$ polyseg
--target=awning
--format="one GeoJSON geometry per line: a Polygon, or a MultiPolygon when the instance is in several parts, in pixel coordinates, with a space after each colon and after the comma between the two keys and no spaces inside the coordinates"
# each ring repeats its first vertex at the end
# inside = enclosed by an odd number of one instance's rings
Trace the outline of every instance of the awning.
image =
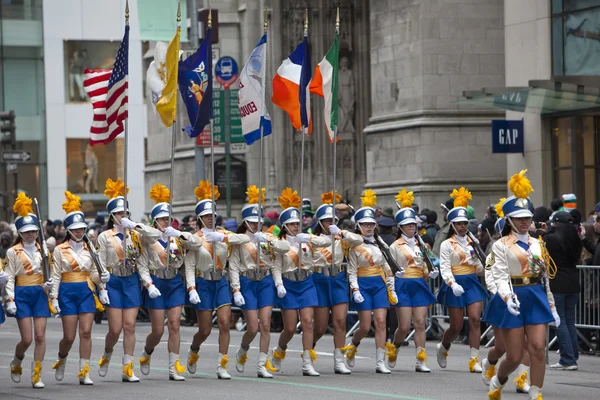
{"type": "Polygon", "coordinates": [[[463,96],[466,100],[457,101],[457,104],[481,107],[497,108],[512,111],[532,113],[541,115],[588,110],[600,110],[600,76],[572,76],[570,77],[554,77],[550,80],[535,80],[529,81],[529,87],[484,88],[479,91],[464,91],[463,96]]]}

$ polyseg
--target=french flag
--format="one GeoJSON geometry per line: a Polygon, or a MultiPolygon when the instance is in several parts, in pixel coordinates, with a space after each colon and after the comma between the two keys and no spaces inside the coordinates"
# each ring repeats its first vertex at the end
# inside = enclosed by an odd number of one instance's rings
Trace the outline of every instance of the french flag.
{"type": "Polygon", "coordinates": [[[311,79],[311,71],[310,52],[308,40],[305,36],[303,41],[281,65],[278,69],[273,81],[273,89],[272,100],[274,104],[283,110],[288,114],[295,129],[301,130],[303,126],[308,128],[308,134],[312,133],[310,98],[309,86],[311,79]]]}

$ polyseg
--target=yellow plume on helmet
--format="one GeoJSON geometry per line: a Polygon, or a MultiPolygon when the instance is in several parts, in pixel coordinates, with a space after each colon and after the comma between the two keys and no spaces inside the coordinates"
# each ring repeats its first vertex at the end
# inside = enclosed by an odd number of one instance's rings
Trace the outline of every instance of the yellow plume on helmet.
{"type": "Polygon", "coordinates": [[[291,207],[300,208],[301,200],[296,191],[291,188],[287,187],[282,191],[281,196],[277,200],[279,201],[281,208],[286,209],[291,207]]]}
{"type": "Polygon", "coordinates": [[[170,200],[170,190],[165,186],[161,184],[157,183],[151,189],[149,194],[149,198],[153,200],[156,204],[166,202],[168,203],[170,200]]]}
{"type": "Polygon", "coordinates": [[[63,210],[68,214],[75,211],[81,211],[81,199],[80,197],[73,194],[69,191],[65,191],[65,196],[66,200],[62,205],[63,210]]]}
{"type": "Polygon", "coordinates": [[[523,169],[525,170],[521,170],[519,174],[514,174],[508,183],[509,188],[515,197],[523,199],[527,199],[531,193],[535,190],[532,188],[530,180],[525,176],[527,169],[523,169]]]}
{"type": "Polygon", "coordinates": [[[494,206],[494,208],[498,216],[498,218],[504,218],[504,214],[502,209],[502,205],[506,198],[501,198],[498,203],[494,206]]]}
{"type": "MultiPolygon", "coordinates": [[[[333,204],[333,191],[332,191],[321,194],[321,203],[324,204],[333,204]]],[[[336,202],[337,203],[341,202],[342,197],[341,195],[337,193],[337,190],[335,194],[336,202]]]]}
{"type": "MultiPolygon", "coordinates": [[[[106,188],[104,192],[104,195],[111,199],[115,198],[119,196],[124,196],[125,191],[124,182],[120,178],[114,181],[109,177],[106,181],[106,188]]],[[[129,193],[129,188],[127,188],[127,193],[129,193]]]]}
{"type": "Polygon", "coordinates": [[[450,197],[454,199],[454,207],[468,207],[469,201],[470,200],[472,199],[472,195],[470,191],[464,187],[462,187],[457,190],[458,189],[454,189],[451,194],[450,197]]]}
{"type": "Polygon", "coordinates": [[[214,200],[216,201],[220,196],[217,184],[213,186],[209,181],[199,181],[198,185],[194,191],[194,193],[199,200],[212,200],[212,190],[214,190],[214,200]]]}
{"type": "Polygon", "coordinates": [[[26,196],[25,192],[19,192],[12,210],[20,217],[25,217],[32,213],[32,199],[26,196]]]}
{"type": "Polygon", "coordinates": [[[412,191],[408,191],[405,189],[401,189],[395,197],[396,201],[400,208],[411,208],[414,201],[414,196],[412,191]]]}
{"type": "Polygon", "coordinates": [[[362,207],[374,207],[376,204],[376,194],[373,190],[369,189],[367,189],[360,198],[362,202],[362,207]]]}
{"type": "MultiPolygon", "coordinates": [[[[248,204],[258,204],[259,202],[259,190],[257,186],[256,185],[252,185],[247,189],[246,194],[248,197],[248,204]]],[[[260,201],[263,205],[265,201],[266,188],[262,187],[260,191],[260,201]]]]}

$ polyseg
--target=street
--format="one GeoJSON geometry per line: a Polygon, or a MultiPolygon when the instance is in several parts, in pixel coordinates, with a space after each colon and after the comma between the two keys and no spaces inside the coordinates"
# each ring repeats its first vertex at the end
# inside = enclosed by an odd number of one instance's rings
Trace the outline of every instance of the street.
{"type": "MultiPolygon", "coordinates": [[[[78,385],[78,340],[74,344],[70,354],[64,380],[57,383],[51,366],[55,361],[62,328],[59,319],[48,319],[47,348],[42,379],[46,386],[43,390],[32,390],[30,382],[30,367],[33,351],[32,344],[23,363],[23,376],[20,385],[11,382],[9,366],[19,335],[15,320],[8,317],[6,323],[0,326],[0,399],[26,398],[31,399],[99,398],[108,399],[116,398],[177,399],[197,398],[206,399],[253,399],[276,398],[289,400],[314,398],[343,399],[390,398],[413,400],[456,399],[466,400],[487,398],[487,390],[478,374],[467,373],[468,347],[464,345],[452,345],[447,370],[441,370],[435,361],[434,342],[430,341],[427,345],[431,374],[414,373],[414,347],[401,347],[397,364],[391,375],[374,374],[374,339],[366,338],[359,348],[355,368],[350,376],[333,374],[332,337],[326,335],[316,348],[318,357],[315,367],[321,377],[310,378],[301,376],[300,335],[296,335],[290,344],[281,372],[273,379],[257,379],[255,371],[258,337],[251,347],[245,373],[239,374],[235,369],[235,355],[242,333],[232,329],[231,336],[229,371],[233,377],[231,381],[217,380],[215,372],[218,352],[217,341],[218,332],[215,328],[206,343],[201,347],[198,371],[194,376],[185,372],[186,382],[173,382],[168,380],[168,355],[166,349],[166,335],[154,352],[150,376],[142,376],[137,361],[150,326],[146,323],[137,323],[137,341],[135,355],[135,373],[142,382],[127,384],[121,382],[121,342],[115,349],[107,378],[99,378],[97,362],[102,352],[107,325],[105,320],[101,325],[94,325],[92,333],[93,341],[91,376],[95,386],[87,387],[78,385]]],[[[543,399],[598,399],[600,386],[598,379],[600,357],[581,355],[577,372],[547,371],[543,399]]],[[[196,328],[182,327],[181,359],[184,365],[191,338],[196,328]]],[[[510,380],[505,389],[503,399],[526,399],[527,395],[515,393],[515,384],[510,380]]],[[[551,351],[550,363],[558,362],[558,355],[551,351]]],[[[272,345],[279,335],[272,334],[272,345]]],[[[488,351],[482,350],[482,359],[488,351]]]]}

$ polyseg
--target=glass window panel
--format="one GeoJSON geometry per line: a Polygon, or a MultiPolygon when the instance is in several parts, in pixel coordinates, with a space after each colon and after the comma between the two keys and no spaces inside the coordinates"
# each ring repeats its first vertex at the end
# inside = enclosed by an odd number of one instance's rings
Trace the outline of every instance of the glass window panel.
{"type": "MultiPolygon", "coordinates": [[[[122,175],[123,155],[123,140],[119,139],[113,140],[109,145],[103,145],[89,146],[89,139],[67,139],[67,189],[72,192],[79,195],[86,194],[98,194],[100,198],[103,194],[105,186],[105,181],[109,178],[115,180],[122,175]]],[[[88,199],[91,196],[83,196],[88,199]]]]}
{"type": "Polygon", "coordinates": [[[596,168],[585,168],[584,176],[585,182],[585,200],[583,205],[580,205],[580,210],[582,214],[587,215],[588,211],[594,210],[594,207],[598,200],[597,195],[596,168]]]}
{"type": "MultiPolygon", "coordinates": [[[[564,12],[579,10],[592,7],[598,7],[598,0],[563,0],[562,3],[564,3],[564,12]]],[[[553,0],[553,3],[557,3],[557,1],[553,0]]]]}
{"type": "Polygon", "coordinates": [[[570,168],[556,171],[556,175],[557,177],[556,181],[557,185],[555,192],[555,197],[559,197],[563,194],[568,193],[573,193],[572,176],[572,172],[570,168]]]}
{"type": "Polygon", "coordinates": [[[583,128],[582,135],[583,139],[584,161],[584,166],[593,166],[595,162],[595,136],[594,117],[583,117],[583,128]]]}
{"type": "Polygon", "coordinates": [[[555,120],[553,131],[554,138],[553,143],[555,143],[554,150],[556,163],[558,164],[553,167],[560,167],[571,166],[572,161],[571,158],[571,118],[563,118],[555,120]]]}
{"type": "Polygon", "coordinates": [[[562,11],[563,0],[552,0],[552,12],[553,14],[557,13],[561,13],[562,11]]]}
{"type": "MultiPolygon", "coordinates": [[[[565,75],[600,75],[600,32],[597,30],[600,25],[600,7],[584,11],[571,13],[565,16],[564,27],[564,69],[565,75]]],[[[594,5],[599,5],[596,0],[594,5]]]]}
{"type": "Polygon", "coordinates": [[[564,54],[563,39],[563,29],[562,16],[552,18],[552,62],[553,74],[556,76],[561,76],[564,74],[563,65],[564,54]]]}

